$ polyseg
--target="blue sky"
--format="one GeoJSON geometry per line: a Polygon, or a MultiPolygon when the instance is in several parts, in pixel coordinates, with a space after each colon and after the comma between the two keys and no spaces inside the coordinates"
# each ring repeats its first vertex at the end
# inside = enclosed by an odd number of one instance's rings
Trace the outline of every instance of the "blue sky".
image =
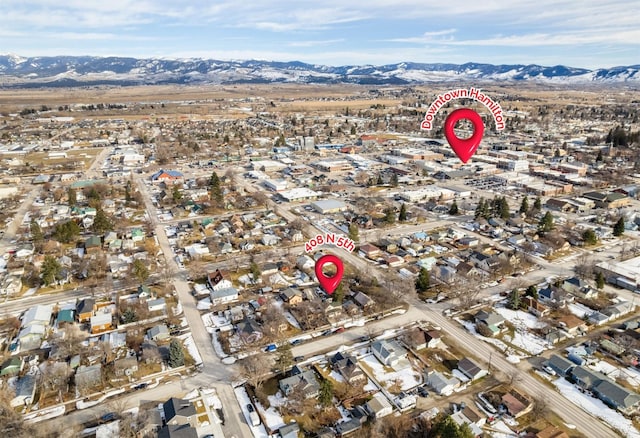
{"type": "Polygon", "coordinates": [[[226,60],[233,59],[295,60],[327,65],[384,64],[404,61],[423,62],[477,62],[498,64],[529,63],[590,68],[640,64],[640,0],[511,0],[366,0],[291,1],[287,0],[236,1],[196,0],[2,0],[0,19],[0,52],[26,56],[79,55],[153,57],[179,58],[196,57],[226,60]]]}

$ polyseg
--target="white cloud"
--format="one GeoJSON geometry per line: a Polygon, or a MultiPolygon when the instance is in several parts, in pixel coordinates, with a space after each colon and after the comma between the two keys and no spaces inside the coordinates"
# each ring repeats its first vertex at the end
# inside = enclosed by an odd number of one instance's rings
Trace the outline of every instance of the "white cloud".
{"type": "Polygon", "coordinates": [[[342,39],[319,40],[294,41],[288,44],[291,47],[312,47],[328,45],[344,42],[346,40],[342,39]]]}

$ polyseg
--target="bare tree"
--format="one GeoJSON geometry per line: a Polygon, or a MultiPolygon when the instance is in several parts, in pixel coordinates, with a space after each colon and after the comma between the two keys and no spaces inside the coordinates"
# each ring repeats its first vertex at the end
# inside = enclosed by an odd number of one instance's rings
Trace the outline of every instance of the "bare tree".
{"type": "Polygon", "coordinates": [[[58,402],[62,402],[62,392],[67,390],[70,376],[71,374],[70,368],[66,362],[49,362],[42,372],[41,377],[44,389],[49,392],[57,393],[58,397],[58,402]]]}
{"type": "Polygon", "coordinates": [[[57,336],[50,341],[51,345],[57,348],[57,356],[61,359],[65,360],[70,357],[80,353],[82,350],[82,343],[86,338],[86,334],[82,332],[77,325],[67,325],[64,329],[60,331],[57,336]]]}
{"type": "Polygon", "coordinates": [[[577,260],[574,269],[577,275],[583,278],[592,278],[595,266],[595,262],[590,253],[585,253],[579,256],[577,260]]]}
{"type": "Polygon", "coordinates": [[[272,361],[270,356],[262,354],[256,354],[243,359],[238,362],[238,378],[246,381],[257,390],[261,388],[263,383],[268,377],[268,373],[272,366],[272,361]]]}

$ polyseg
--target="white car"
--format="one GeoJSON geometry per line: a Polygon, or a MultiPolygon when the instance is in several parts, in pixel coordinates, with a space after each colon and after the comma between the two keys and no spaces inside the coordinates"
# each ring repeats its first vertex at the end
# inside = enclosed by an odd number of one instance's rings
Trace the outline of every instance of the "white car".
{"type": "Polygon", "coordinates": [[[547,366],[543,366],[542,369],[547,373],[552,376],[555,376],[556,374],[556,373],[551,367],[547,366]]]}

